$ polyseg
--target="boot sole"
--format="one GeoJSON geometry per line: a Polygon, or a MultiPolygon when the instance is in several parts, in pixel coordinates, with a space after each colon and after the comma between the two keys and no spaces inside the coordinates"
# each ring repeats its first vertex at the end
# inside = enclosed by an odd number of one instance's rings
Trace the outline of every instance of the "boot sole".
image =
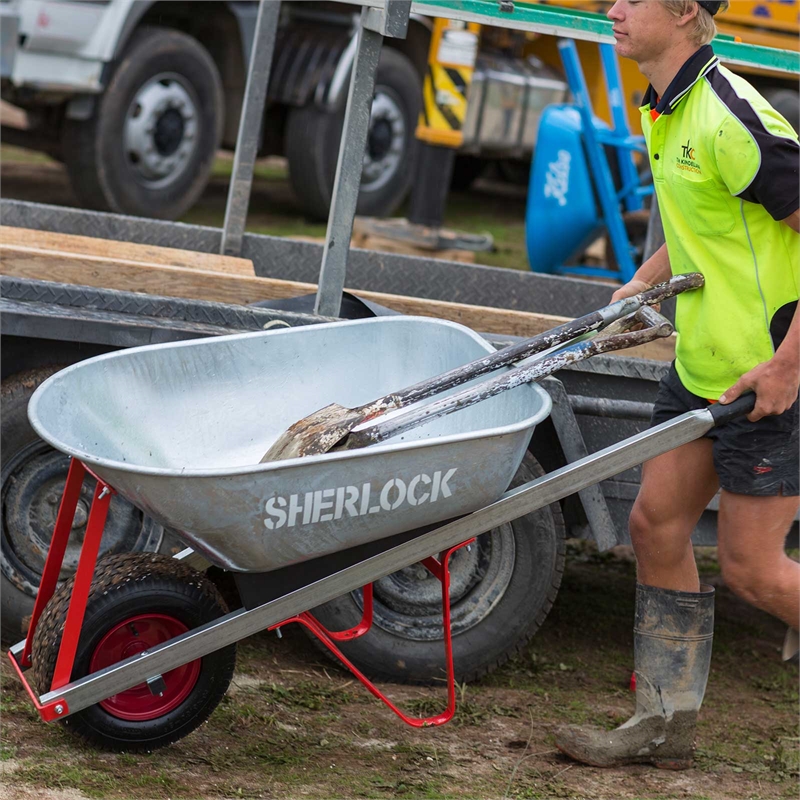
{"type": "Polygon", "coordinates": [[[580,763],[598,768],[606,769],[642,763],[651,764],[657,768],[678,771],[688,769],[693,766],[693,759],[658,759],[648,756],[631,757],[619,760],[613,763],[599,763],[576,755],[558,744],[555,744],[559,751],[575,761],[580,763]]]}

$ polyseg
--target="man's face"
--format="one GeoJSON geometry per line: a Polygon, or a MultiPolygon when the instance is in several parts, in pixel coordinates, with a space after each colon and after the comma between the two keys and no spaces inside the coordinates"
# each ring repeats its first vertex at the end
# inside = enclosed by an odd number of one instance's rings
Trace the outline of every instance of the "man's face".
{"type": "Polygon", "coordinates": [[[608,12],[607,16],[613,23],[613,29],[616,42],[615,51],[619,56],[639,62],[652,60],[669,47],[675,32],[676,18],[668,12],[659,0],[617,0],[608,12]]]}

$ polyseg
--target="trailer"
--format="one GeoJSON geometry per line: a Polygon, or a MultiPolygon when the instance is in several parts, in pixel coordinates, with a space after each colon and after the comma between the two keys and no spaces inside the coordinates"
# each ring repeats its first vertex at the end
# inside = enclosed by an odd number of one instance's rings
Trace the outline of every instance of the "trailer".
{"type": "MultiPolygon", "coordinates": [[[[3,463],[2,615],[4,639],[18,640],[32,611],[57,508],[56,498],[67,476],[68,460],[37,438],[27,422],[26,405],[38,385],[57,370],[93,356],[134,346],[290,326],[294,328],[327,323],[333,319],[306,312],[105,288],[111,277],[98,276],[98,287],[2,275],[2,295],[3,463]]],[[[628,541],[627,517],[637,491],[639,471],[636,467],[481,535],[476,546],[458,557],[451,605],[458,680],[472,680],[492,669],[522,647],[542,624],[557,594],[568,537],[593,539],[601,550],[628,541]]],[[[354,291],[388,290],[438,315],[452,308],[473,309],[472,325],[496,327],[484,336],[497,348],[523,338],[501,332],[537,315],[521,311],[518,307],[575,317],[607,303],[613,287],[558,277],[352,250],[348,286],[354,291]],[[491,310],[463,303],[496,303],[497,321],[491,310]]],[[[536,427],[529,449],[515,477],[514,486],[554,470],[646,428],[659,379],[668,368],[669,345],[663,351],[650,351],[651,358],[603,355],[561,370],[542,384],[553,402],[551,415],[536,427]]],[[[441,616],[431,610],[440,590],[425,568],[407,568],[376,581],[373,634],[342,644],[350,659],[371,674],[402,681],[429,679],[431,662],[441,656],[441,616]]],[[[89,233],[138,245],[182,247],[191,242],[197,252],[218,253],[221,230],[4,200],[0,206],[8,233],[34,228],[46,235],[72,236],[89,233]]],[[[177,552],[181,547],[172,533],[118,497],[113,498],[102,553],[137,551],[177,552]]],[[[320,245],[246,233],[242,253],[252,258],[256,273],[266,278],[280,269],[284,278],[313,279],[322,249],[320,245]]],[[[87,481],[61,575],[65,579],[75,571],[94,486],[87,481]]],[[[327,602],[315,613],[329,627],[359,607],[355,592],[327,602]]],[[[714,543],[715,507],[713,503],[699,524],[694,541],[702,545],[714,543]]],[[[12,271],[17,260],[6,250],[4,272],[12,271]]],[[[390,309],[373,305],[362,314],[388,314],[390,309]]],[[[241,282],[237,277],[219,276],[221,284],[241,282]]],[[[60,271],[67,275],[66,254],[61,254],[60,271]]],[[[541,315],[548,327],[556,317],[541,315]]]]}

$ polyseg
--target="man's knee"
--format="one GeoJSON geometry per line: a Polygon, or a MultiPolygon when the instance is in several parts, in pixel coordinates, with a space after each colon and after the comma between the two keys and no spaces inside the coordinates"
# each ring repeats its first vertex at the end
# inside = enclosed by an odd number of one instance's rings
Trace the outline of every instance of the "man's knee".
{"type": "Polygon", "coordinates": [[[675,520],[666,518],[666,514],[660,514],[657,509],[648,508],[644,502],[637,500],[634,504],[629,519],[629,531],[632,543],[637,559],[640,563],[655,559],[662,563],[682,558],[691,531],[685,534],[675,520]]]}
{"type": "Polygon", "coordinates": [[[729,552],[722,549],[718,550],[720,569],[724,583],[735,594],[752,605],[760,607],[765,604],[774,588],[769,575],[751,561],[740,554],[729,552]]]}
{"type": "Polygon", "coordinates": [[[654,527],[651,517],[640,502],[636,501],[633,506],[629,519],[629,531],[632,544],[635,549],[642,548],[648,543],[652,541],[654,533],[653,531],[654,527]]]}

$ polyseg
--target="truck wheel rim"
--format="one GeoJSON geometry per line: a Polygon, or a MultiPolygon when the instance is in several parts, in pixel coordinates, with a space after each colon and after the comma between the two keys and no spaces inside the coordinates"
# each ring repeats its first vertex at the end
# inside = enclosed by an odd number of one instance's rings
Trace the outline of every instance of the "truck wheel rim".
{"type": "MultiPolygon", "coordinates": [[[[162,674],[164,692],[155,695],[145,682],[100,702],[99,706],[112,716],[129,721],[144,721],[158,718],[177,708],[189,695],[196,685],[201,670],[201,658],[162,674]]],[[[171,616],[160,614],[144,614],[129,618],[119,623],[106,633],[96,647],[90,661],[90,672],[94,672],[150,649],[189,630],[182,622],[171,616]]]]}
{"type": "Polygon", "coordinates": [[[198,105],[194,91],[183,76],[172,73],[162,73],[150,79],[137,92],[129,106],[125,121],[123,146],[127,163],[138,180],[152,188],[162,188],[176,180],[188,167],[198,142],[198,105]]]}
{"type": "MultiPolygon", "coordinates": [[[[69,465],[69,458],[39,440],[4,458],[2,470],[2,558],[0,564],[3,573],[20,591],[35,597],[54,528],[69,465]]],[[[155,524],[124,499],[115,496],[110,508],[99,555],[151,548],[155,524]]],[[[82,488],[60,575],[61,581],[74,574],[79,558],[94,489],[94,480],[86,480],[82,488]]]]}
{"type": "MultiPolygon", "coordinates": [[[[451,625],[453,634],[461,634],[475,627],[490,614],[504,596],[513,576],[516,550],[513,529],[509,523],[479,537],[468,552],[464,547],[451,556],[451,625]]],[[[374,625],[401,638],[417,641],[437,641],[442,639],[441,584],[421,565],[416,564],[374,582],[374,625]]],[[[358,606],[362,607],[362,596],[360,590],[352,594],[358,606]]]]}
{"type": "Polygon", "coordinates": [[[406,150],[407,130],[400,100],[389,87],[378,86],[373,100],[368,138],[362,169],[361,191],[376,191],[386,185],[396,175],[406,150]]]}

